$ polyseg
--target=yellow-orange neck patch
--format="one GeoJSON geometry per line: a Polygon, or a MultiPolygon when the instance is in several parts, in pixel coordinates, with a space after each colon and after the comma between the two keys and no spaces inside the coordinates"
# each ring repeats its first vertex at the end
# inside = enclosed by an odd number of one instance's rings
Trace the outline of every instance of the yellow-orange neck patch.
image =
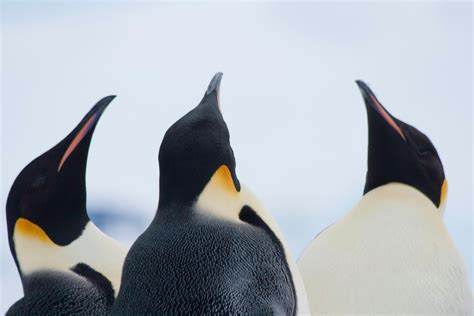
{"type": "Polygon", "coordinates": [[[448,189],[448,184],[446,178],[443,182],[441,189],[440,202],[440,206],[444,204],[446,202],[448,189]]]}
{"type": "Polygon", "coordinates": [[[219,186],[221,188],[226,191],[233,193],[238,193],[238,192],[235,186],[231,173],[229,169],[226,165],[221,165],[216,171],[212,177],[213,182],[219,186]]]}
{"type": "Polygon", "coordinates": [[[23,218],[19,218],[16,222],[14,232],[15,234],[19,234],[23,236],[28,237],[32,239],[47,243],[52,243],[51,239],[47,236],[47,234],[37,225],[28,220],[23,218]]]}

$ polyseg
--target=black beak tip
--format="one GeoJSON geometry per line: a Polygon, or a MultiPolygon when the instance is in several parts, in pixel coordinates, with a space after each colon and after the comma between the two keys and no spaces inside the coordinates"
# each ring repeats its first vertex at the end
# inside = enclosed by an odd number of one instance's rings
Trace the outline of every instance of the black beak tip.
{"type": "Polygon", "coordinates": [[[110,104],[116,97],[116,95],[111,95],[107,96],[101,99],[98,103],[99,104],[103,106],[106,106],[110,104]]]}
{"type": "Polygon", "coordinates": [[[369,98],[369,97],[372,93],[370,89],[366,83],[364,81],[360,80],[357,80],[355,81],[359,88],[362,94],[365,99],[369,98]]]}
{"type": "Polygon", "coordinates": [[[223,74],[222,72],[217,72],[213,77],[210,83],[206,92],[206,95],[208,95],[214,92],[219,93],[219,90],[223,74]]]}
{"type": "Polygon", "coordinates": [[[366,86],[365,82],[359,79],[354,81],[356,82],[356,83],[359,87],[366,86]]]}
{"type": "Polygon", "coordinates": [[[98,101],[92,110],[91,113],[92,114],[98,113],[101,114],[116,97],[116,95],[109,95],[111,96],[107,96],[98,101]]]}

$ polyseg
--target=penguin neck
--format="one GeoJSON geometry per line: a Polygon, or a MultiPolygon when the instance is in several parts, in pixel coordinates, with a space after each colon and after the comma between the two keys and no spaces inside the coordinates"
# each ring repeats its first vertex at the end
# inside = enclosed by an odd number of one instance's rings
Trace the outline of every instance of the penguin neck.
{"type": "Polygon", "coordinates": [[[55,271],[63,271],[73,273],[72,269],[80,263],[84,263],[94,270],[100,273],[110,281],[113,287],[115,296],[117,295],[120,285],[122,265],[127,252],[124,247],[98,229],[90,220],[85,227],[82,233],[76,240],[65,246],[55,244],[40,227],[24,219],[20,219],[15,226],[13,238],[15,250],[17,257],[18,266],[23,278],[27,277],[32,273],[46,270],[55,271]]]}
{"type": "Polygon", "coordinates": [[[25,253],[25,250],[17,245],[18,240],[26,236],[30,239],[34,240],[38,238],[51,241],[51,244],[59,246],[66,246],[81,236],[88,223],[91,223],[85,208],[76,210],[72,209],[68,212],[69,218],[58,217],[55,222],[47,219],[55,218],[53,214],[45,216],[34,219],[28,217],[24,217],[19,213],[7,207],[7,224],[9,248],[19,272],[22,276],[18,252],[25,253]]]}
{"type": "Polygon", "coordinates": [[[198,185],[202,188],[206,183],[202,181],[197,185],[196,180],[192,181],[191,180],[183,181],[185,177],[186,173],[175,174],[171,176],[166,173],[169,171],[160,171],[160,194],[157,213],[165,215],[170,212],[175,213],[182,213],[190,209],[197,199],[199,194],[199,189],[197,189],[198,185]]]}
{"type": "Polygon", "coordinates": [[[203,168],[195,168],[173,173],[174,177],[169,175],[169,170],[165,169],[160,177],[160,196],[157,214],[164,216],[168,215],[182,217],[190,214],[197,209],[214,211],[219,210],[220,215],[227,213],[223,216],[228,218],[229,213],[238,220],[238,213],[243,206],[240,184],[236,185],[236,180],[235,171],[231,171],[226,164],[221,164],[219,167],[200,166],[203,168]],[[202,170],[209,170],[207,169],[215,170],[211,177],[202,176],[202,170]],[[234,210],[230,212],[221,211],[230,209],[234,210]],[[194,174],[190,180],[188,176],[194,174]],[[184,182],[183,179],[189,179],[184,182]]]}
{"type": "Polygon", "coordinates": [[[420,214],[420,212],[427,214],[441,215],[442,214],[429,198],[421,192],[415,188],[406,184],[396,182],[392,182],[376,188],[366,193],[357,205],[353,210],[352,213],[370,213],[374,212],[378,213],[386,211],[389,212],[393,210],[399,212],[394,214],[396,216],[400,216],[400,212],[411,214],[420,214]]]}

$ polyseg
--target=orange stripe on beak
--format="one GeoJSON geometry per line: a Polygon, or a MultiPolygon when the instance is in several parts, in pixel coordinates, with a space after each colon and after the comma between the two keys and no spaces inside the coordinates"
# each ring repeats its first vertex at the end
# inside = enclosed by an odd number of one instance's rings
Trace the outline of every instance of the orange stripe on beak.
{"type": "Polygon", "coordinates": [[[64,163],[71,154],[76,148],[85,136],[90,129],[91,129],[98,118],[98,114],[96,112],[94,115],[90,117],[86,123],[76,135],[67,149],[64,154],[61,160],[57,171],[59,172],[62,167],[64,163]]]}
{"type": "Polygon", "coordinates": [[[375,103],[377,112],[383,117],[392,128],[396,130],[403,139],[405,142],[406,140],[406,139],[401,129],[385,110],[375,97],[374,95],[370,95],[371,98],[374,103],[375,103]]]}

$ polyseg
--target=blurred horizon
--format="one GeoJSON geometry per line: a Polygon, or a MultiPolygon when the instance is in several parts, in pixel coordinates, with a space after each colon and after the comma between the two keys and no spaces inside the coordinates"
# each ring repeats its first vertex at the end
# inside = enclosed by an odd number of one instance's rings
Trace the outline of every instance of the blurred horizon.
{"type": "MultiPolygon", "coordinates": [[[[103,231],[128,245],[146,229],[154,215],[158,201],[158,149],[167,127],[198,104],[215,72],[224,72],[220,93],[221,107],[230,132],[239,179],[253,190],[278,222],[296,259],[317,233],[347,213],[361,197],[365,181],[367,146],[367,121],[364,104],[355,80],[364,79],[391,114],[421,130],[432,140],[443,162],[449,186],[445,223],[469,270],[472,289],[473,279],[472,254],[472,143],[472,3],[415,2],[391,3],[352,2],[276,3],[99,3],[78,1],[70,3],[52,2],[2,2],[1,141],[2,145],[1,188],[4,206],[11,185],[18,174],[29,162],[53,146],[69,133],[96,102],[105,95],[117,95],[97,125],[90,148],[87,173],[88,205],[90,216],[103,231]]],[[[21,282],[8,247],[4,210],[1,217],[2,242],[0,312],[4,313],[22,294],[21,282]]]]}

